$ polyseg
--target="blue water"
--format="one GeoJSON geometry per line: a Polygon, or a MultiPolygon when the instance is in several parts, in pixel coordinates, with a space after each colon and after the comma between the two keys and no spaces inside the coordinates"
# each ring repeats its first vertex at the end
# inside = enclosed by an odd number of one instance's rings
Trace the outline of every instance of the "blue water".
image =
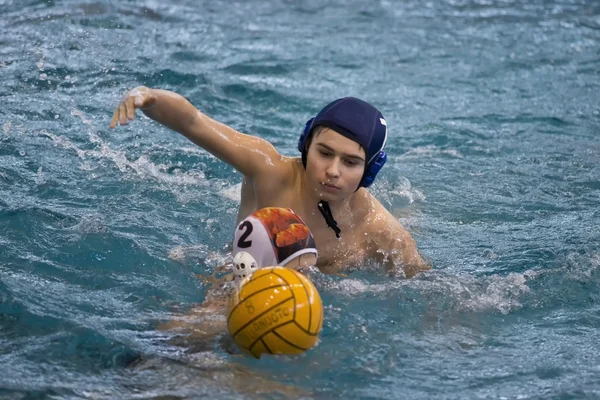
{"type": "Polygon", "coordinates": [[[0,399],[344,398],[349,399],[559,399],[600,398],[600,211],[600,2],[588,0],[291,1],[166,1],[0,0],[0,399]],[[207,289],[197,277],[230,258],[228,247],[235,221],[241,178],[230,168],[183,138],[140,115],[131,126],[107,129],[112,112],[125,90],[140,84],[174,90],[211,116],[242,131],[268,138],[284,154],[294,155],[297,138],[306,120],[332,99],[350,94],[369,100],[382,110],[390,126],[389,160],[372,191],[410,231],[434,269],[411,280],[393,280],[369,269],[345,277],[313,276],[326,306],[320,346],[300,357],[251,359],[226,352],[218,341],[203,344],[157,329],[159,323],[175,319],[203,300],[207,289]]]}

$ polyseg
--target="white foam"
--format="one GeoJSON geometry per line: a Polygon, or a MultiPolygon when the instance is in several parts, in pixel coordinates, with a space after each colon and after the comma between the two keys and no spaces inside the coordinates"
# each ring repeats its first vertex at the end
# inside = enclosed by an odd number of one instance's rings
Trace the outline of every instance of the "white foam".
{"type": "Polygon", "coordinates": [[[92,164],[91,160],[110,160],[120,171],[126,175],[133,173],[138,177],[145,179],[152,179],[169,185],[184,186],[192,186],[203,185],[206,181],[204,173],[199,170],[193,170],[182,172],[168,173],[173,165],[157,164],[152,162],[147,156],[143,155],[132,161],[128,160],[126,153],[123,151],[113,149],[99,137],[92,133],[89,134],[90,142],[99,145],[99,149],[85,150],[71,141],[68,137],[54,134],[45,130],[41,130],[40,135],[49,137],[56,145],[68,150],[74,151],[80,160],[87,160],[80,166],[80,170],[91,171],[97,168],[92,164]]]}
{"type": "Polygon", "coordinates": [[[412,279],[391,280],[387,282],[373,284],[361,279],[348,278],[335,281],[322,282],[326,289],[335,292],[336,295],[351,298],[367,294],[375,294],[382,297],[395,297],[400,293],[407,290],[415,289],[428,298],[438,298],[441,303],[452,304],[455,309],[460,310],[481,311],[492,310],[506,314],[521,307],[520,298],[525,294],[530,292],[527,282],[530,273],[512,273],[505,276],[497,275],[489,277],[478,277],[466,274],[453,276],[435,271],[430,271],[421,274],[412,279]]]}
{"type": "MultiPolygon", "coordinates": [[[[383,178],[377,179],[370,189],[374,196],[381,202],[387,203],[389,207],[392,204],[395,197],[405,198],[410,205],[416,202],[422,202],[426,200],[425,194],[420,190],[413,187],[411,181],[404,177],[399,177],[394,183],[390,183],[387,179],[383,178]]],[[[401,169],[393,164],[392,169],[400,170],[401,169]]]]}
{"type": "Polygon", "coordinates": [[[226,198],[236,202],[240,202],[241,200],[241,191],[242,183],[238,183],[224,188],[219,191],[219,195],[226,198]]]}
{"type": "Polygon", "coordinates": [[[189,259],[192,257],[206,258],[208,254],[208,246],[201,244],[191,246],[177,246],[169,251],[168,258],[181,263],[185,263],[189,259]]]}
{"type": "Polygon", "coordinates": [[[524,274],[512,273],[506,276],[491,276],[487,285],[482,292],[471,291],[471,299],[465,300],[462,304],[465,309],[476,311],[493,310],[497,310],[506,315],[513,310],[520,308],[522,305],[519,299],[521,295],[531,292],[526,283],[526,278],[524,274]]]}
{"type": "MultiPolygon", "coordinates": [[[[94,172],[100,167],[99,161],[110,160],[128,180],[133,176],[148,180],[152,180],[166,184],[170,190],[172,186],[182,187],[203,187],[208,186],[211,190],[224,198],[237,202],[241,201],[241,183],[230,185],[226,181],[219,179],[212,179],[208,182],[203,171],[199,169],[184,171],[177,169],[173,170],[174,165],[168,164],[154,163],[147,155],[142,155],[133,160],[129,160],[127,151],[114,149],[95,133],[92,121],[80,110],[73,108],[70,115],[79,117],[87,127],[89,142],[98,146],[94,149],[85,149],[65,136],[53,133],[46,130],[40,131],[40,135],[50,138],[55,145],[67,150],[74,151],[82,162],[79,167],[81,171],[88,171],[93,178],[98,177],[94,172]]],[[[190,154],[214,159],[215,157],[198,146],[187,146],[173,149],[176,153],[190,154]]],[[[196,193],[185,193],[178,189],[172,191],[182,205],[198,197],[196,193]]],[[[5,132],[12,130],[8,123],[3,126],[5,132]]],[[[263,154],[267,162],[272,162],[268,155],[263,154]]],[[[44,178],[40,170],[39,179],[41,183],[44,178]]],[[[217,134],[224,136],[221,132],[215,130],[217,134]]]]}
{"type": "Polygon", "coordinates": [[[434,158],[440,155],[448,155],[457,158],[463,158],[463,155],[459,153],[457,149],[441,149],[440,147],[433,145],[424,146],[413,148],[401,155],[394,157],[394,161],[401,161],[405,159],[420,158],[426,157],[430,158],[434,158]]]}

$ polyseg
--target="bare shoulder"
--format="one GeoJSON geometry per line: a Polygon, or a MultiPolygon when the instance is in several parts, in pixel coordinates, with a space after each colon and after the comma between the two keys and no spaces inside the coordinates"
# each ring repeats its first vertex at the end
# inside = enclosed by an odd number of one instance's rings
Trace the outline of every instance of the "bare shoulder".
{"type": "Polygon", "coordinates": [[[289,169],[288,176],[289,180],[289,184],[291,184],[295,186],[299,185],[303,175],[305,173],[305,169],[303,165],[300,157],[284,157],[284,162],[289,169]]]}
{"type": "Polygon", "coordinates": [[[402,225],[398,219],[394,216],[377,200],[372,195],[372,209],[371,218],[369,218],[370,223],[368,227],[368,232],[374,240],[376,240],[382,247],[390,247],[383,244],[393,241],[397,242],[402,241],[411,241],[413,240],[411,235],[402,225]]]}
{"type": "Polygon", "coordinates": [[[364,189],[360,189],[357,193],[357,200],[355,205],[353,205],[353,209],[357,211],[357,217],[362,219],[365,232],[369,234],[377,233],[381,233],[383,230],[388,231],[391,229],[395,230],[400,229],[404,230],[397,218],[396,218],[370,193],[364,189]]]}
{"type": "Polygon", "coordinates": [[[267,167],[268,168],[263,169],[262,173],[254,178],[254,182],[260,186],[265,185],[272,187],[279,185],[289,186],[296,180],[298,175],[296,158],[278,154],[267,167]]]}

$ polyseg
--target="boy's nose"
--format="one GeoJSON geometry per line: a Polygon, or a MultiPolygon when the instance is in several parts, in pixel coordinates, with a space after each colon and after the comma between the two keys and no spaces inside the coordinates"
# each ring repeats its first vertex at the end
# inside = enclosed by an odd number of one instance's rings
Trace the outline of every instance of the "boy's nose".
{"type": "Polygon", "coordinates": [[[328,177],[336,178],[339,177],[340,173],[339,168],[339,160],[336,158],[331,161],[326,170],[326,173],[328,177]]]}

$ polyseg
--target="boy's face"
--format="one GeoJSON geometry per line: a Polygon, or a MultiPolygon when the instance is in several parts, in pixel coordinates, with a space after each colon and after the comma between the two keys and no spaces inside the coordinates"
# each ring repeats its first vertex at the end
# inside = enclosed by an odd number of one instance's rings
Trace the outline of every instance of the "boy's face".
{"type": "Polygon", "coordinates": [[[320,198],[325,201],[333,201],[345,199],[355,192],[365,171],[366,155],[364,150],[359,144],[329,128],[322,128],[315,132],[308,150],[306,169],[308,181],[314,188],[320,198]]]}

